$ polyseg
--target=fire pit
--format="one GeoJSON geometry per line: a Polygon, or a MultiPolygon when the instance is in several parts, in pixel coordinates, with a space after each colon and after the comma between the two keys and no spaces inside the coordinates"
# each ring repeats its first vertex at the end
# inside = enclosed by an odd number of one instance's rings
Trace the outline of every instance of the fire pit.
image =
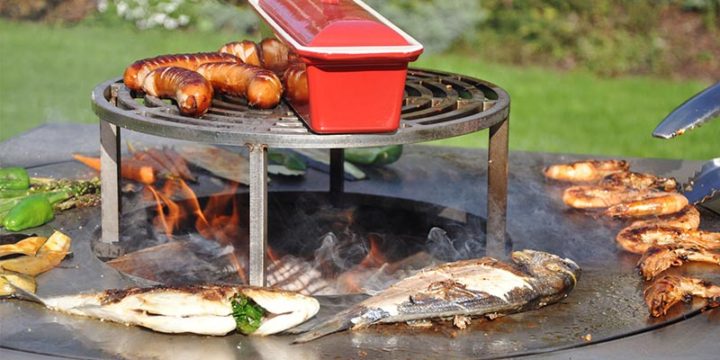
{"type": "MultiPolygon", "coordinates": [[[[443,262],[472,258],[485,253],[485,219],[456,209],[421,202],[375,195],[345,194],[340,201],[324,192],[269,192],[268,244],[269,264],[267,271],[268,285],[315,295],[330,295],[377,291],[418,269],[443,262]]],[[[119,271],[163,284],[218,283],[247,283],[248,218],[247,194],[236,195],[233,189],[209,197],[174,202],[186,215],[171,227],[162,224],[156,205],[131,211],[121,216],[121,225],[125,230],[117,244],[126,254],[107,262],[119,271]],[[200,204],[200,211],[191,211],[195,204],[200,204]],[[204,214],[200,220],[196,213],[204,214]]]]}
{"type": "MultiPolygon", "coordinates": [[[[565,301],[539,310],[488,321],[476,320],[467,331],[458,331],[442,326],[429,330],[410,328],[403,325],[380,326],[360,331],[340,333],[303,345],[290,345],[291,337],[250,338],[239,335],[216,338],[188,335],[169,335],[50,312],[32,303],[13,301],[0,302],[0,348],[16,350],[11,355],[31,353],[84,358],[148,358],[213,356],[219,358],[243,356],[261,358],[386,358],[397,357],[430,358],[492,358],[552,352],[559,357],[621,357],[630,354],[712,357],[717,348],[718,309],[702,313],[698,302],[677,306],[666,318],[650,319],[642,300],[643,282],[633,269],[638,257],[618,250],[612,238],[622,225],[567,210],[558,199],[559,188],[544,181],[540,170],[549,163],[576,160],[575,156],[518,152],[510,155],[509,203],[510,217],[508,232],[516,249],[531,248],[553,252],[576,260],[584,270],[578,286],[565,301]]],[[[369,181],[346,182],[346,195],[402,199],[393,204],[431,204],[434,209],[451,208],[481,221],[487,209],[474,199],[485,197],[485,188],[472,185],[487,178],[488,172],[475,160],[487,154],[482,150],[465,150],[409,145],[401,160],[386,169],[368,169],[369,181]],[[455,188],[442,187],[451,178],[455,188]],[[459,187],[464,196],[456,196],[459,187]]],[[[44,296],[150,284],[146,280],[125,275],[97,259],[90,245],[99,238],[100,209],[84,209],[63,214],[52,226],[62,229],[74,238],[73,256],[56,269],[38,278],[39,295],[44,296]]],[[[87,151],[93,144],[71,143],[76,136],[94,136],[93,127],[79,133],[76,128],[49,127],[24,135],[21,140],[29,144],[53,134],[57,146],[40,155],[49,159],[57,149],[71,145],[73,151],[87,151]]],[[[291,182],[272,181],[268,205],[272,210],[274,193],[305,192],[323,193],[328,184],[326,173],[310,169],[303,180],[291,182]]],[[[635,169],[682,178],[691,174],[698,162],[652,159],[630,159],[635,169]]],[[[30,169],[39,176],[76,176],[88,171],[76,162],[61,162],[30,169]]],[[[324,318],[359,300],[357,295],[320,296],[323,311],[318,316],[324,318]]],[[[677,268],[673,272],[702,276],[714,273],[715,267],[708,265],[677,268]]],[[[712,212],[702,212],[702,229],[717,231],[720,227],[720,218],[712,212]]],[[[5,155],[23,159],[18,149],[5,155]]],[[[123,218],[138,211],[125,207],[123,218]]],[[[453,221],[459,219],[448,210],[444,213],[453,221]]],[[[706,278],[716,283],[720,278],[715,275],[706,278]]],[[[140,134],[130,133],[128,138],[137,139],[140,134]]]]}
{"type": "Polygon", "coordinates": [[[111,257],[119,255],[119,248],[111,245],[120,238],[119,209],[120,127],[166,137],[218,144],[248,146],[250,159],[249,284],[261,286],[265,284],[267,229],[267,147],[314,148],[332,148],[330,193],[337,194],[343,191],[342,148],[411,143],[455,136],[490,128],[488,167],[488,197],[487,254],[502,258],[505,254],[505,225],[507,193],[507,151],[509,100],[507,93],[493,84],[461,75],[429,71],[411,70],[408,74],[400,128],[392,134],[363,134],[317,135],[310,132],[296,116],[284,105],[268,111],[249,110],[240,99],[226,98],[215,102],[204,118],[196,119],[178,115],[176,109],[167,103],[152,97],[139,98],[116,79],[97,86],[93,94],[94,111],[100,116],[103,204],[102,242],[107,245],[99,247],[101,254],[111,257]]]}

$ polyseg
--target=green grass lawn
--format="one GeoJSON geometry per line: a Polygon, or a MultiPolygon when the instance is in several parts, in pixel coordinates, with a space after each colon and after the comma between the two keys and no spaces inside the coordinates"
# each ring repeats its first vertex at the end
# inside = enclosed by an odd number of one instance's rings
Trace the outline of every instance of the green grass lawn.
{"type": "MultiPolygon", "coordinates": [[[[672,109],[708,84],[645,78],[602,79],[585,72],[560,72],[538,68],[517,67],[487,63],[467,56],[451,55],[423,56],[414,66],[458,72],[489,80],[506,89],[512,97],[511,150],[603,154],[607,155],[702,159],[720,156],[720,120],[676,139],[665,141],[652,138],[650,134],[655,125],[672,109]]],[[[97,119],[90,109],[90,92],[98,83],[121,75],[127,65],[137,59],[165,53],[215,50],[223,43],[236,39],[231,34],[155,30],[141,32],[127,27],[111,28],[88,25],[69,27],[0,21],[0,141],[44,123],[65,122],[96,123],[97,119]]],[[[445,145],[468,146],[486,146],[486,132],[441,141],[445,145]]]]}

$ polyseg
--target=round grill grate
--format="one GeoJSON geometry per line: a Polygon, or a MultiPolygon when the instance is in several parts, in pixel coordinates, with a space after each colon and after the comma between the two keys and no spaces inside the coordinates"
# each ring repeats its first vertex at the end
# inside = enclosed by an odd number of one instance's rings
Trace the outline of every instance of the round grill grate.
{"type": "Polygon", "coordinates": [[[94,111],[104,120],[128,129],[174,138],[219,144],[238,145],[253,143],[284,147],[314,147],[318,148],[368,146],[420,142],[465,134],[487,128],[505,119],[508,115],[509,97],[505,91],[490,83],[462,75],[432,71],[409,69],[406,84],[400,126],[397,131],[387,134],[345,134],[319,135],[312,132],[284,101],[273,109],[261,110],[248,107],[245,99],[220,95],[216,96],[208,113],[198,119],[180,115],[175,105],[169,101],[131,91],[118,80],[112,80],[98,86],[93,93],[94,111]]]}

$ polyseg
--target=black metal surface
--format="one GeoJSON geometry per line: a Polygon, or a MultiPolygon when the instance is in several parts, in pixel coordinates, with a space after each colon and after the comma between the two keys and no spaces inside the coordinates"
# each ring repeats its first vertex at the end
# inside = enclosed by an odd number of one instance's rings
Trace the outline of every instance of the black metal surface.
{"type": "MultiPolygon", "coordinates": [[[[639,257],[619,252],[612,239],[622,224],[568,210],[559,201],[560,186],[544,182],[540,171],[546,164],[574,160],[579,157],[554,154],[513,153],[510,157],[510,176],[508,206],[508,230],[517,248],[535,248],[575,259],[585,270],[576,290],[563,302],[537,311],[514,315],[488,322],[476,321],[469,330],[455,332],[447,328],[431,331],[414,330],[398,326],[382,326],[352,333],[341,333],[301,346],[289,346],[290,338],[281,336],[258,339],[235,336],[212,338],[183,335],[174,336],[48,312],[35,305],[14,301],[0,301],[0,347],[46,354],[89,357],[163,358],[167,357],[258,358],[483,358],[553,351],[550,355],[565,358],[606,358],[635,356],[665,358],[675,355],[694,355],[703,359],[718,350],[717,310],[698,315],[699,303],[677,306],[668,317],[658,320],[649,319],[641,297],[643,283],[633,267],[639,257]]],[[[371,180],[347,183],[346,192],[374,194],[429,202],[485,216],[485,208],[476,200],[487,196],[486,189],[472,185],[487,178],[487,171],[475,160],[486,155],[485,151],[413,146],[406,149],[400,161],[388,167],[366,169],[371,180]]],[[[59,227],[73,235],[75,256],[60,268],[38,277],[40,294],[71,293],[78,290],[128,286],[132,282],[115,273],[110,275],[98,262],[78,266],[95,231],[91,221],[99,221],[96,211],[71,212],[44,228],[59,227]]],[[[633,170],[679,177],[687,176],[698,166],[697,162],[634,158],[631,162],[633,170]]],[[[273,179],[269,190],[300,189],[310,191],[328,191],[328,175],[310,170],[302,182],[273,179]]],[[[91,174],[77,164],[68,163],[58,167],[51,166],[33,169],[34,174],[74,176],[78,172],[91,174]]],[[[718,269],[711,266],[689,266],[681,269],[718,282],[718,269]]],[[[713,214],[703,213],[702,228],[714,231],[720,229],[720,220],[713,214]]],[[[0,162],[18,154],[0,154],[0,162]]]]}

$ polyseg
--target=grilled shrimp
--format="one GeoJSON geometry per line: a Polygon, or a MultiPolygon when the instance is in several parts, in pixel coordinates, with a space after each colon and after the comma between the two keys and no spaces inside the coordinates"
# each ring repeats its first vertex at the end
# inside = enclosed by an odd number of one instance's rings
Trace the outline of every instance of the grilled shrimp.
{"type": "Polygon", "coordinates": [[[681,301],[688,301],[692,296],[696,296],[711,299],[710,306],[718,306],[720,298],[720,287],[699,279],[671,275],[667,275],[656,280],[651,286],[646,289],[644,294],[645,300],[651,315],[654,317],[665,315],[672,306],[681,301]]]}
{"type": "Polygon", "coordinates": [[[649,191],[629,189],[623,186],[587,185],[580,185],[568,188],[564,191],[562,200],[567,205],[574,208],[582,209],[605,208],[628,201],[638,200],[644,198],[649,192],[649,191]]]}
{"type": "Polygon", "coordinates": [[[686,243],[692,243],[711,250],[720,249],[720,233],[695,230],[684,230],[676,227],[665,225],[648,225],[640,227],[628,227],[620,231],[616,237],[618,244],[626,251],[638,254],[644,254],[652,245],[667,245],[681,242],[686,243]]]}
{"type": "Polygon", "coordinates": [[[605,210],[605,215],[616,217],[638,217],[654,215],[663,215],[672,214],[680,211],[689,204],[688,199],[680,193],[649,193],[645,197],[638,199],[627,200],[619,204],[614,205],[605,210]]]}
{"type": "Polygon", "coordinates": [[[669,192],[676,191],[678,186],[677,181],[673,178],[658,177],[652,174],[640,173],[627,171],[625,172],[619,172],[611,174],[603,178],[600,182],[601,185],[616,186],[623,186],[634,189],[651,189],[669,192]]]}
{"type": "Polygon", "coordinates": [[[544,173],[546,177],[555,180],[566,182],[592,182],[597,181],[610,174],[621,172],[625,172],[629,170],[629,164],[623,160],[587,160],[564,164],[557,164],[546,167],[544,173]]]}
{"type": "Polygon", "coordinates": [[[674,227],[685,230],[694,230],[698,229],[700,222],[700,212],[692,205],[688,205],[679,212],[667,215],[658,216],[645,220],[639,220],[635,221],[628,226],[628,228],[638,228],[653,225],[661,225],[674,227]]]}
{"type": "Polygon", "coordinates": [[[643,255],[641,259],[638,263],[638,267],[642,275],[646,280],[650,280],[667,269],[674,266],[680,266],[685,262],[693,261],[696,262],[702,262],[720,265],[720,254],[714,253],[694,242],[680,242],[675,244],[665,245],[655,245],[649,248],[643,255]]]}

